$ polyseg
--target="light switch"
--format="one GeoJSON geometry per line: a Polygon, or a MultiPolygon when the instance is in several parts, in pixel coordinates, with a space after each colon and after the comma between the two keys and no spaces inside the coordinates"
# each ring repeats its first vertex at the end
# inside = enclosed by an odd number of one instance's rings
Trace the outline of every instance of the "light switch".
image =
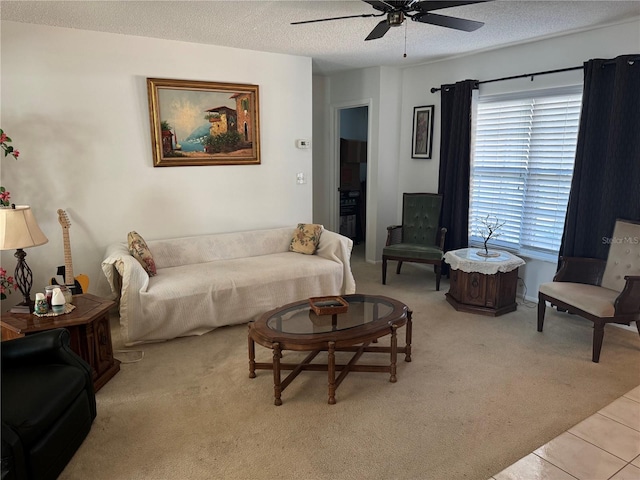
{"type": "Polygon", "coordinates": [[[310,148],[310,140],[306,139],[300,139],[296,140],[296,147],[300,149],[306,149],[310,148]]]}
{"type": "Polygon", "coordinates": [[[306,179],[304,173],[300,172],[296,174],[296,183],[299,184],[306,184],[306,179]]]}

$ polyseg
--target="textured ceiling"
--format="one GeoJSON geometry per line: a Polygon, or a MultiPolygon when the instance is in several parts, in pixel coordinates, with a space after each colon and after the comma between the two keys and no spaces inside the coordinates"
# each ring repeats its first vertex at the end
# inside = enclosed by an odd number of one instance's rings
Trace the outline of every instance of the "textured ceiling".
{"type": "MultiPolygon", "coordinates": [[[[166,39],[312,57],[314,74],[328,74],[343,70],[381,65],[399,66],[416,64],[458,55],[631,20],[640,17],[640,1],[541,1],[499,0],[438,10],[439,14],[457,16],[486,23],[481,29],[469,33],[407,20],[399,28],[393,28],[380,40],[363,41],[381,18],[354,18],[302,25],[290,25],[291,22],[338,16],[378,13],[369,5],[361,1],[152,1],[13,1],[1,0],[0,15],[5,20],[166,39]],[[407,58],[402,57],[405,50],[405,34],[407,58]]],[[[629,45],[629,53],[638,52],[640,45],[629,45]]]]}

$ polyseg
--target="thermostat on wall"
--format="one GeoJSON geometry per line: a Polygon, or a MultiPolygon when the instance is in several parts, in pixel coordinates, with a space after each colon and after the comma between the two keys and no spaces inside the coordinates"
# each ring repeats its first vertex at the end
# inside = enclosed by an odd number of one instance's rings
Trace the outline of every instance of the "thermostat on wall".
{"type": "Polygon", "coordinates": [[[296,140],[296,147],[300,149],[306,149],[310,148],[310,140],[306,139],[300,139],[296,140]]]}

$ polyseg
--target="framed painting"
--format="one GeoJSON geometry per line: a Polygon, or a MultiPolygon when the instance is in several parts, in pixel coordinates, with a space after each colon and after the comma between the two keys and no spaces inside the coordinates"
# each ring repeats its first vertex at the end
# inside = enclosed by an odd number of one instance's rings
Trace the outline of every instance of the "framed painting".
{"type": "Polygon", "coordinates": [[[412,158],[427,159],[431,159],[432,155],[433,135],[433,125],[434,105],[422,106],[414,107],[413,122],[412,149],[412,158]]]}
{"type": "Polygon", "coordinates": [[[259,97],[259,87],[255,85],[147,78],[152,146],[154,167],[175,166],[227,165],[260,164],[259,97]]]}

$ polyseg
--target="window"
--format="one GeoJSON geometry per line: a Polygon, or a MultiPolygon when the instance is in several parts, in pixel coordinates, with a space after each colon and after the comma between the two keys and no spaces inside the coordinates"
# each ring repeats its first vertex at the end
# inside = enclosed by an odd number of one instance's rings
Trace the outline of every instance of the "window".
{"type": "Polygon", "coordinates": [[[482,243],[480,232],[482,221],[488,215],[506,223],[499,230],[499,237],[489,242],[493,245],[523,254],[557,255],[560,246],[573,169],[581,105],[582,86],[479,98],[477,104],[474,150],[471,168],[470,191],[469,236],[471,244],[482,243]]]}

